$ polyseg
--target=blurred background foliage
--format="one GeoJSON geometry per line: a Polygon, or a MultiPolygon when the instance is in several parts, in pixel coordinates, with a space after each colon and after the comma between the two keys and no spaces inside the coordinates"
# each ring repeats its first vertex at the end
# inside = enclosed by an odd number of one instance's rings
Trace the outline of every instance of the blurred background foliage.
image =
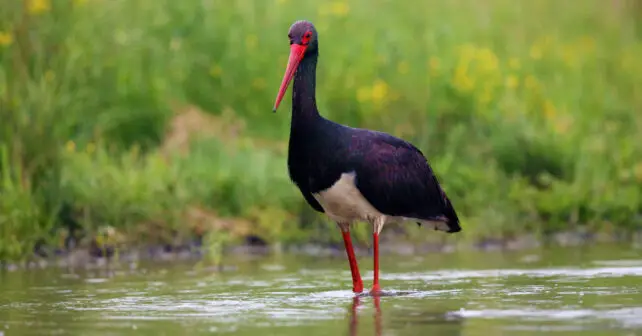
{"type": "MultiPolygon", "coordinates": [[[[322,115],[342,123],[385,131],[412,141],[427,155],[460,214],[465,232],[447,239],[466,241],[531,233],[544,234],[585,227],[595,232],[630,232],[640,229],[642,208],[642,7],[640,0],[528,1],[500,0],[466,0],[410,2],[387,0],[296,1],[292,0],[184,1],[158,0],[10,0],[0,5],[0,261],[28,257],[36,246],[64,247],[72,234],[90,238],[106,226],[120,233],[119,242],[135,245],[155,242],[169,244],[218,233],[232,239],[254,235],[270,243],[337,242],[340,238],[333,224],[312,212],[289,181],[286,168],[289,100],[275,116],[270,110],[288,57],[287,31],[293,20],[308,19],[316,24],[320,37],[318,101],[322,115]]],[[[369,229],[363,224],[356,234],[367,241],[369,229]]],[[[408,234],[420,229],[410,225],[402,228],[408,234]]],[[[436,236],[425,231],[412,237],[436,236]]]]}

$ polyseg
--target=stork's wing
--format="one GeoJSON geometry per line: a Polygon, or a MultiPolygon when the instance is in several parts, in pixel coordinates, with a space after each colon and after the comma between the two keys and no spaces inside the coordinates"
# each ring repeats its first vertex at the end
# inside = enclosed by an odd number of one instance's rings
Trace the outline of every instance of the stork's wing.
{"type": "Polygon", "coordinates": [[[377,209],[385,215],[431,220],[445,217],[451,226],[459,228],[457,215],[423,154],[416,148],[403,140],[379,133],[371,138],[367,146],[362,147],[364,156],[362,162],[357,168],[356,185],[364,197],[377,209]]]}

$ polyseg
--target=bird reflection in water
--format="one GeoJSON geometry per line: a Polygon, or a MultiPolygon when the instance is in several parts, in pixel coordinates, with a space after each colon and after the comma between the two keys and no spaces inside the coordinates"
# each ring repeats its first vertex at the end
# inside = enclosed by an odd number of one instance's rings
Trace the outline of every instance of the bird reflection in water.
{"type": "MultiPolygon", "coordinates": [[[[353,299],[351,310],[349,331],[349,335],[353,336],[357,335],[358,319],[358,308],[361,303],[361,296],[356,295],[353,299]]],[[[381,308],[380,304],[381,296],[373,296],[373,300],[375,308],[374,322],[375,326],[375,335],[380,336],[382,332],[382,323],[381,308]]]]}
{"type": "MultiPolygon", "coordinates": [[[[455,310],[434,312],[418,311],[414,309],[396,308],[389,312],[387,320],[386,330],[390,331],[394,331],[400,335],[407,333],[412,336],[418,332],[422,333],[429,332],[440,335],[462,335],[463,319],[455,310]]],[[[381,295],[372,296],[366,293],[365,295],[356,295],[352,300],[349,322],[349,335],[354,336],[359,335],[359,315],[358,310],[362,303],[361,300],[371,298],[374,306],[374,335],[379,336],[383,335],[383,318],[381,306],[381,295]]],[[[407,293],[390,293],[382,296],[399,296],[407,293]]],[[[362,331],[361,335],[365,335],[362,331]]]]}

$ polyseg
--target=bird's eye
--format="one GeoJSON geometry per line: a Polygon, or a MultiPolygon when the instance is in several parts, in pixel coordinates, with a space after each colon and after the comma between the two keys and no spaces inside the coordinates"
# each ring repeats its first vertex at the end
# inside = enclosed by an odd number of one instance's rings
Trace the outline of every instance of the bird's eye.
{"type": "Polygon", "coordinates": [[[309,42],[312,35],[311,32],[307,32],[303,35],[302,39],[302,43],[305,45],[307,45],[309,42]]]}

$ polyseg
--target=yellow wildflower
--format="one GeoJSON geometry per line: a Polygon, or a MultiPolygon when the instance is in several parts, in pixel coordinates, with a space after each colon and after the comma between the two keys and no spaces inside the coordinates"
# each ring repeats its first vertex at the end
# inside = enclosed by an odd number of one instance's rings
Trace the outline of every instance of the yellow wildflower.
{"type": "Polygon", "coordinates": [[[496,71],[498,67],[499,62],[497,57],[491,49],[487,48],[483,48],[478,51],[477,59],[480,61],[480,70],[486,73],[490,73],[496,71]]]}
{"type": "Polygon", "coordinates": [[[471,61],[475,58],[477,49],[473,46],[469,44],[466,44],[460,47],[460,55],[458,64],[455,70],[454,77],[452,81],[456,89],[463,92],[471,91],[474,87],[475,83],[474,79],[470,77],[469,72],[469,66],[471,61]]]}
{"type": "Polygon", "coordinates": [[[519,85],[519,80],[516,75],[510,74],[506,79],[506,86],[510,89],[514,89],[518,87],[519,85]]]}
{"type": "Polygon", "coordinates": [[[51,0],[28,0],[27,7],[28,12],[33,15],[36,15],[41,14],[50,10],[51,8],[51,0]]]}
{"type": "Polygon", "coordinates": [[[348,14],[350,9],[348,4],[346,2],[342,1],[337,1],[331,4],[330,10],[332,14],[339,17],[343,17],[347,15],[348,14]]]}
{"type": "Polygon", "coordinates": [[[550,120],[551,120],[555,117],[557,113],[556,109],[554,105],[551,101],[547,100],[544,105],[544,113],[546,118],[550,120]]]}
{"type": "Polygon", "coordinates": [[[377,80],[376,80],[372,88],[372,98],[374,102],[380,103],[384,101],[388,93],[388,85],[383,81],[379,79],[377,80]]]}
{"type": "Polygon", "coordinates": [[[475,84],[474,80],[469,77],[468,73],[468,69],[467,64],[460,63],[458,67],[457,67],[455,71],[455,75],[453,79],[453,83],[456,88],[460,91],[465,92],[469,91],[473,89],[475,84]]]}
{"type": "Polygon", "coordinates": [[[13,42],[13,35],[9,32],[4,32],[0,31],[0,46],[4,47],[7,46],[11,45],[13,42]]]}
{"type": "Polygon", "coordinates": [[[212,77],[216,78],[220,77],[222,73],[222,69],[220,66],[216,65],[212,65],[212,66],[209,71],[209,73],[212,77]]]}
{"type": "Polygon", "coordinates": [[[74,142],[71,140],[69,140],[66,144],[66,148],[68,152],[74,152],[76,147],[74,142]]]}

